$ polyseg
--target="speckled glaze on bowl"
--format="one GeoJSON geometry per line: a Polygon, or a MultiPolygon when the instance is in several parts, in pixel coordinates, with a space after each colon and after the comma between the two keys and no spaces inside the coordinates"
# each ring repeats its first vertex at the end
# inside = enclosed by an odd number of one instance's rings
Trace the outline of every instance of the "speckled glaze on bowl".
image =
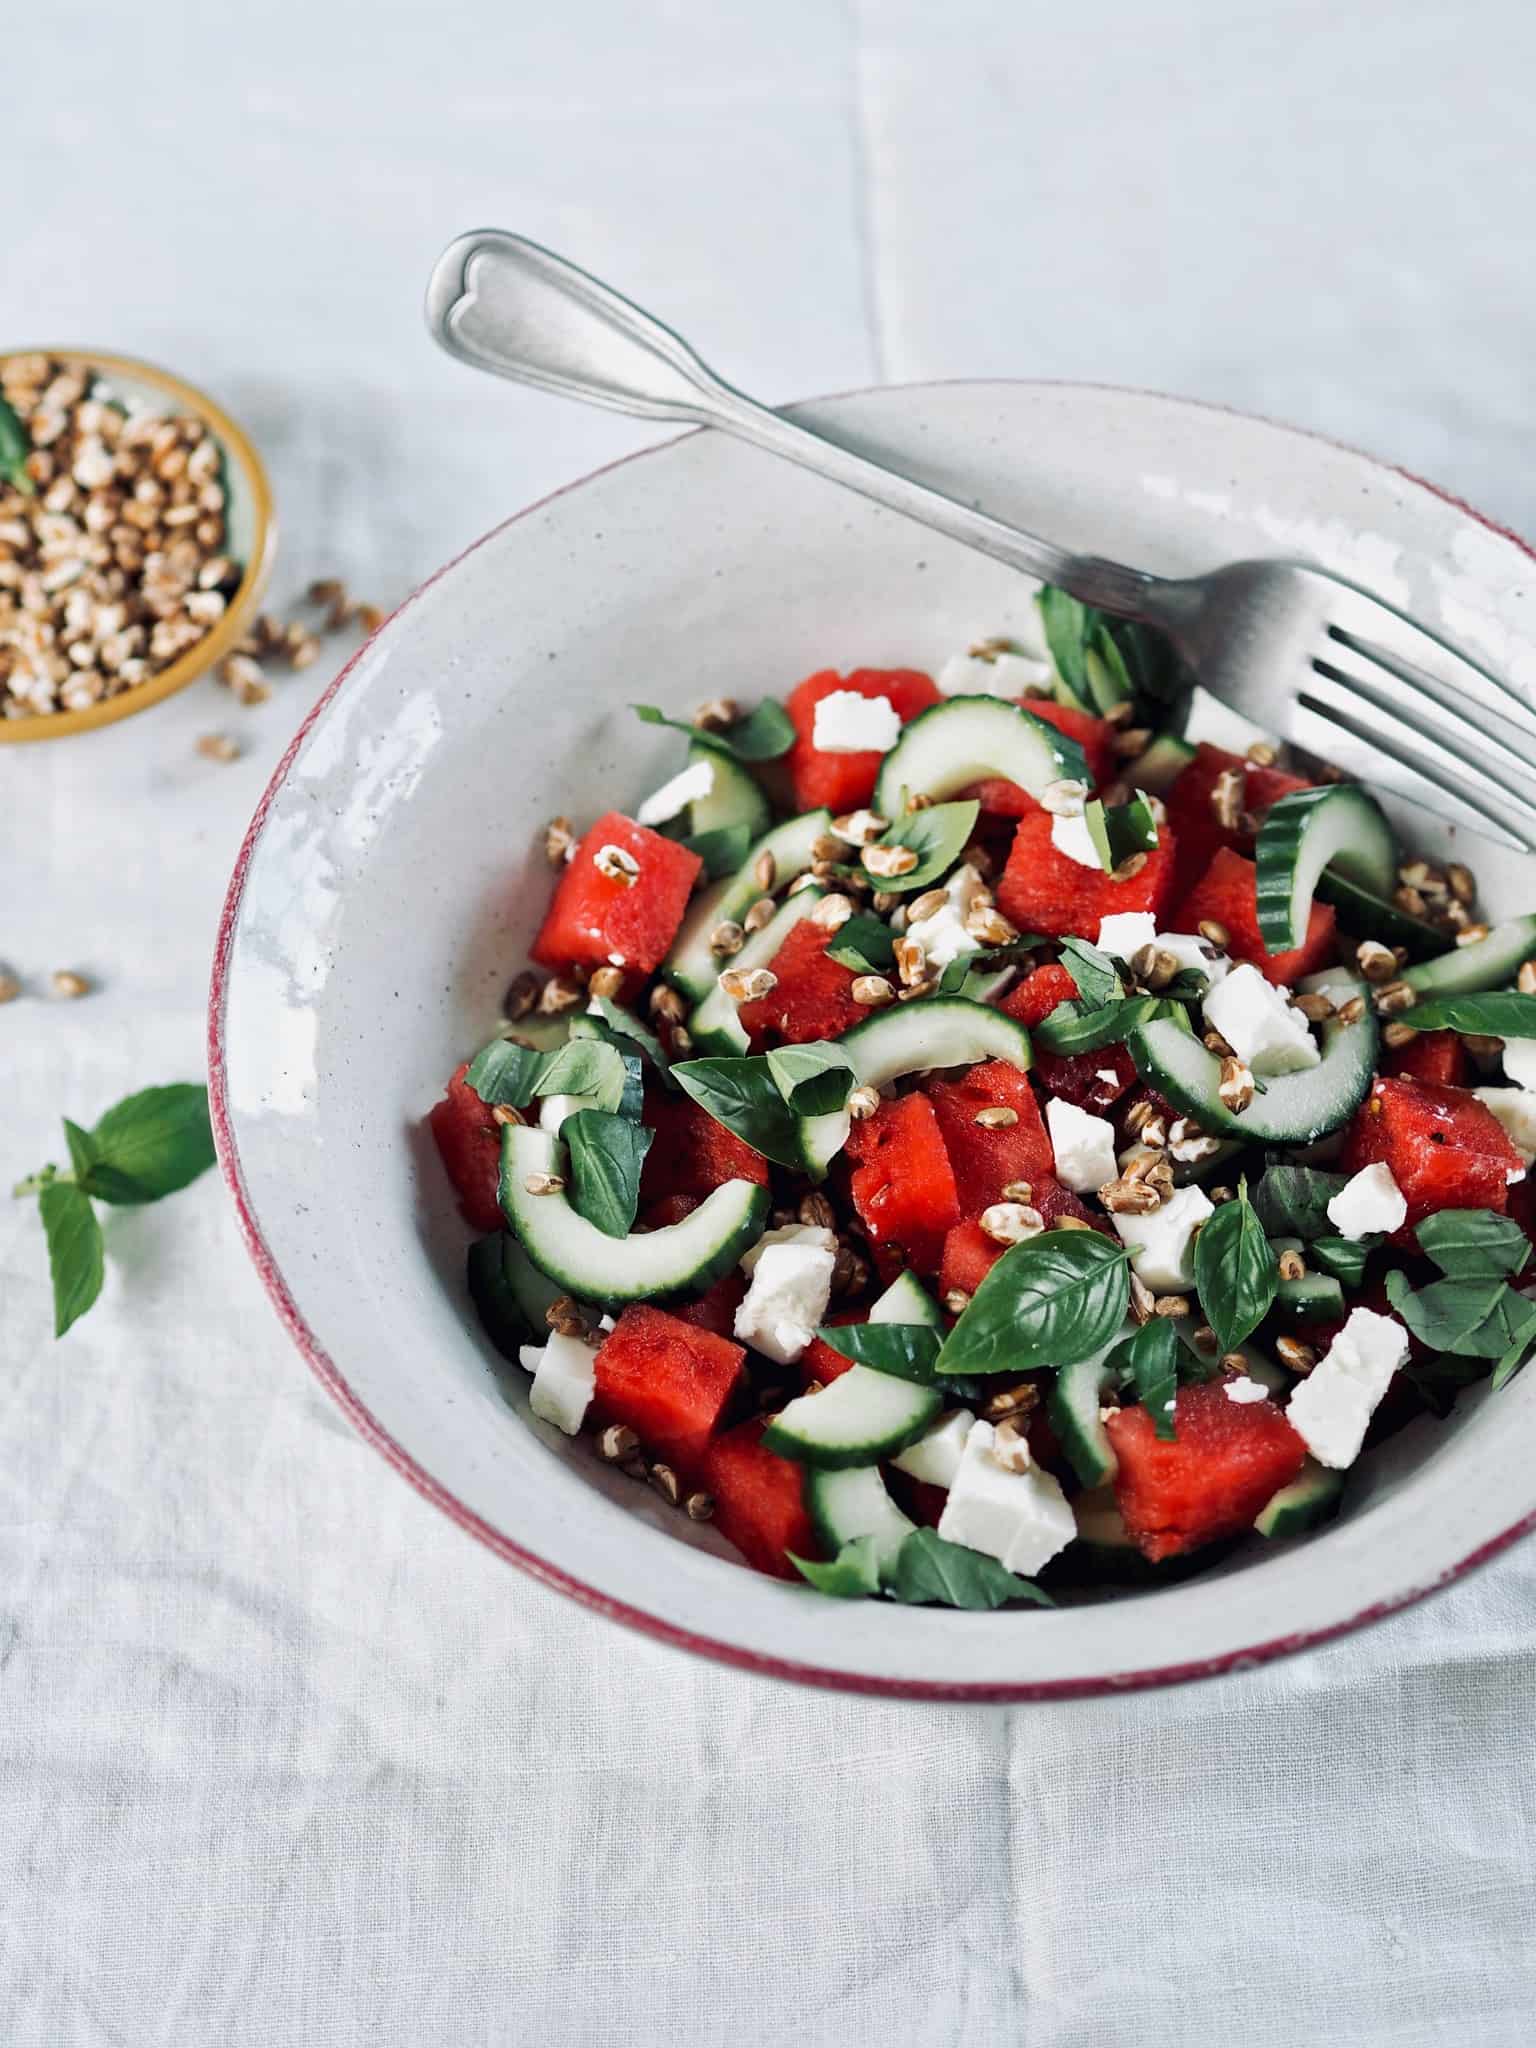
{"type": "Polygon", "coordinates": [[[243,565],[241,579],[216,626],[182,656],[142,683],[82,710],[0,719],[0,744],[59,739],[115,723],[163,700],[190,684],[236,647],[254,617],[275,557],[277,532],[269,481],[259,455],[242,429],[211,398],[177,376],[136,359],[108,353],[61,348],[43,348],[0,352],[0,363],[23,354],[44,354],[72,368],[88,369],[107,379],[120,395],[157,411],[192,414],[203,420],[223,451],[228,556],[243,565]]]}
{"type": "MultiPolygon", "coordinates": [[[[624,707],[636,698],[684,709],[725,689],[750,701],[824,665],[932,665],[982,632],[1007,631],[1025,602],[1006,572],[810,478],[707,432],[685,436],[598,473],[501,526],[417,593],[340,676],[285,759],[254,823],[231,886],[214,977],[209,1052],[218,1147],[254,1259],[294,1340],[357,1426],[412,1483],[485,1544],[596,1609],[676,1644],[779,1677],[867,1692],[948,1701],[1021,1701],[1143,1687],[1231,1670],[1295,1650],[1394,1611],[1489,1556],[1536,1522],[1536,1372],[1490,1402],[1465,1398],[1448,1425],[1416,1424],[1361,1464],[1342,1521],[1311,1540],[1262,1548],[1181,1587],[1094,1606],[985,1615],[828,1601],[745,1570],[720,1543],[528,1416],[522,1377],[501,1367],[479,1335],[462,1286],[465,1233],[420,1121],[455,1064],[487,1036],[547,894],[541,821],[633,802],[677,765],[677,743],[638,725],[624,707]]],[[[802,415],[952,491],[1067,542],[1178,575],[1251,552],[1305,553],[1403,603],[1536,693],[1536,586],[1527,549],[1427,486],[1356,453],[1279,426],[1154,395],[1069,385],[976,383],[878,390],[804,405],[802,415]]],[[[1512,857],[1461,844],[1495,910],[1531,907],[1532,875],[1512,857]]],[[[1430,827],[1416,843],[1443,858],[1452,838],[1430,827]]]]}

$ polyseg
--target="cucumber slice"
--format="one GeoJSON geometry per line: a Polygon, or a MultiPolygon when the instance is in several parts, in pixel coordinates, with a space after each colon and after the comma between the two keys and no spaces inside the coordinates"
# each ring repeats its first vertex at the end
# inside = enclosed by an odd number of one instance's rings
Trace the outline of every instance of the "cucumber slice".
{"type": "Polygon", "coordinates": [[[508,1286],[532,1328],[536,1341],[543,1341],[541,1334],[547,1329],[547,1312],[553,1303],[565,1296],[566,1290],[543,1273],[532,1261],[522,1246],[509,1231],[502,1234],[502,1263],[508,1286]]]}
{"type": "Polygon", "coordinates": [[[812,1470],[804,1476],[804,1501],[827,1553],[834,1556],[845,1543],[866,1537],[873,1539],[874,1562],[882,1574],[894,1561],[895,1554],[915,1525],[891,1498],[877,1465],[870,1465],[842,1470],[812,1470]]]}
{"type": "MultiPolygon", "coordinates": [[[[1307,1145],[1343,1126],[1368,1093],[1376,1061],[1378,1033],[1369,1005],[1363,1017],[1348,1026],[1334,1016],[1323,1023],[1321,1064],[1299,1072],[1265,1078],[1264,1090],[1240,1116],[1228,1111],[1218,1097],[1219,1063],[1199,1038],[1170,1020],[1151,1021],[1135,1030],[1127,1043],[1140,1075],[1211,1135],[1276,1145],[1307,1145]]],[[[1326,993],[1337,1006],[1364,990],[1364,983],[1340,967],[1309,978],[1305,986],[1326,993]]]]}
{"type": "Polygon", "coordinates": [[[1066,778],[1090,781],[1080,748],[1022,708],[1001,699],[969,696],[950,699],[925,711],[907,725],[884,762],[875,792],[875,809],[886,818],[901,818],[911,794],[944,800],[989,777],[1007,777],[1036,797],[1053,782],[1066,778]]]}
{"type": "Polygon", "coordinates": [[[1258,926],[1270,954],[1304,944],[1312,902],[1319,877],[1330,866],[1379,897],[1389,897],[1396,884],[1396,849],[1390,827],[1375,800],[1357,785],[1333,784],[1294,792],[1278,800],[1265,815],[1256,846],[1256,889],[1258,926]]]}
{"type": "Polygon", "coordinates": [[[899,1452],[924,1432],[940,1412],[942,1399],[940,1391],[857,1364],[820,1391],[793,1399],[768,1427],[761,1438],[766,1447],[796,1461],[827,1470],[872,1465],[899,1452]]]}
{"type": "Polygon", "coordinates": [[[1344,1477],[1342,1472],[1326,1468],[1309,1456],[1295,1480],[1277,1492],[1256,1517],[1253,1526],[1258,1533],[1270,1538],[1282,1538],[1301,1534],[1332,1518],[1337,1511],[1344,1477]]]}
{"type": "Polygon", "coordinates": [[[1358,940],[1372,939],[1389,946],[1402,946],[1413,961],[1428,960],[1446,952],[1454,942],[1447,934],[1363,888],[1339,873],[1328,871],[1318,878],[1315,895],[1337,909],[1343,930],[1358,940]]]}
{"type": "Polygon", "coordinates": [[[1027,1030],[1002,1012],[960,997],[933,996],[879,1010],[844,1034],[839,1043],[850,1057],[859,1084],[880,1088],[908,1074],[1000,1058],[1027,1072],[1033,1061],[1027,1030]]]}
{"type": "Polygon", "coordinates": [[[721,750],[692,743],[688,749],[687,766],[706,761],[714,773],[710,794],[688,805],[689,837],[742,826],[754,842],[770,828],[772,812],[767,797],[747,767],[721,750]]]}
{"type": "Polygon", "coordinates": [[[1134,786],[1150,794],[1164,796],[1182,771],[1195,757],[1196,749],[1193,743],[1171,733],[1157,734],[1142,754],[1129,764],[1125,774],[1134,786]]]}
{"type": "Polygon", "coordinates": [[[721,920],[741,921],[752,904],[765,893],[754,871],[765,852],[774,858],[776,888],[783,886],[811,868],[815,841],[830,829],[830,814],[823,810],[803,814],[767,833],[751,847],[737,874],[714,884],[693,900],[660,972],[666,980],[695,1002],[702,1000],[714,984],[721,964],[708,945],[710,933],[721,920]]]}
{"type": "Polygon", "coordinates": [[[1116,1336],[1114,1344],[1084,1360],[1060,1369],[1047,1395],[1047,1415],[1061,1448],[1085,1488],[1101,1487],[1112,1481],[1119,1467],[1099,1410],[1116,1381],[1104,1362],[1123,1336],[1116,1336]]]}
{"type": "MultiPolygon", "coordinates": [[[[1314,1322],[1342,1318],[1346,1311],[1342,1287],[1337,1277],[1310,1267],[1304,1277],[1296,1280],[1281,1279],[1275,1297],[1274,1312],[1284,1319],[1299,1322],[1314,1322]]],[[[1277,1255],[1289,1250],[1304,1252],[1303,1241],[1295,1238],[1278,1238],[1271,1241],[1277,1255]]]]}
{"type": "Polygon", "coordinates": [[[871,1306],[867,1320],[873,1323],[897,1323],[922,1325],[937,1329],[942,1327],[942,1317],[938,1305],[911,1273],[903,1271],[871,1306]]]}
{"type": "Polygon", "coordinates": [[[749,937],[741,949],[727,960],[711,953],[710,983],[690,1017],[688,1028],[698,1054],[724,1055],[748,1053],[750,1039],[738,1019],[738,1004],[719,987],[719,974],[726,968],[745,970],[769,964],[791,929],[810,913],[824,893],[819,887],[809,887],[786,899],[766,926],[749,937]]]}
{"type": "MultiPolygon", "coordinates": [[[[471,1243],[467,1256],[467,1281],[469,1294],[487,1336],[501,1356],[515,1364],[520,1363],[520,1347],[535,1341],[535,1331],[511,1283],[504,1261],[504,1248],[515,1243],[506,1231],[496,1231],[471,1243]]],[[[539,1330],[545,1329],[541,1313],[539,1330]]]]}
{"type": "Polygon", "coordinates": [[[1447,953],[1441,958],[1422,962],[1406,970],[1402,978],[1420,994],[1464,994],[1499,988],[1513,981],[1524,961],[1536,956],[1536,915],[1526,915],[1496,925],[1485,938],[1447,953]]]}
{"type": "Polygon", "coordinates": [[[590,1301],[615,1304],[704,1289],[732,1267],[763,1231],[770,1204],[769,1189],[735,1179],[715,1189],[691,1215],[676,1224],[622,1238],[608,1236],[576,1212],[563,1191],[534,1196],[525,1185],[531,1175],[563,1172],[564,1148],[547,1133],[532,1126],[508,1125],[503,1133],[499,1198],[505,1215],[532,1262],[565,1293],[590,1301]]]}

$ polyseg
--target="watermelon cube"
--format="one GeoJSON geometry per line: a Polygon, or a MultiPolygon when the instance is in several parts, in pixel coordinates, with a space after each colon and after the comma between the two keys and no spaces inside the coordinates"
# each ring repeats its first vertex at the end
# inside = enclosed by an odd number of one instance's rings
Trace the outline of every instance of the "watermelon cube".
{"type": "Polygon", "coordinates": [[[726,1339],[733,1339],[735,1317],[747,1290],[747,1280],[739,1270],[731,1269],[702,1294],[692,1299],[669,1299],[659,1305],[679,1320],[726,1339]]]}
{"type": "Polygon", "coordinates": [[[553,969],[611,964],[648,974],[658,966],[672,943],[703,865],[699,855],[614,811],[599,818],[582,839],[557,882],[550,908],[530,951],[532,959],[553,969]],[[613,846],[629,856],[638,868],[637,875],[605,872],[604,849],[613,846]]]}
{"type": "Polygon", "coordinates": [[[1049,964],[1033,970],[1003,997],[999,1007],[1029,1029],[1039,1025],[1064,1001],[1073,1000],[1078,996],[1077,984],[1068,970],[1060,964],[1049,964]]]}
{"type": "Polygon", "coordinates": [[[624,1424],[634,1430],[647,1450],[688,1474],[695,1472],[741,1383],[745,1352],[741,1346],[649,1303],[627,1306],[596,1354],[593,1416],[598,1422],[624,1424]]]}
{"type": "Polygon", "coordinates": [[[452,1075],[444,1097],[429,1113],[430,1128],[465,1219],[478,1231],[487,1232],[502,1227],[504,1221],[498,1199],[501,1133],[489,1110],[465,1079],[468,1067],[467,1061],[452,1075]]]}
{"type": "Polygon", "coordinates": [[[997,890],[998,907],[1020,930],[1094,940],[1104,917],[1127,912],[1161,912],[1169,899],[1174,857],[1173,837],[1166,825],[1160,828],[1158,847],[1146,855],[1143,866],[1134,874],[1118,881],[1102,870],[1086,866],[1059,850],[1052,842],[1053,815],[1041,809],[1021,818],[997,890]]]}
{"type": "Polygon", "coordinates": [[[1301,947],[1270,954],[1258,928],[1255,863],[1223,847],[1214,854],[1205,873],[1162,928],[1182,933],[1195,933],[1203,921],[1214,921],[1225,928],[1229,936],[1227,949],[1234,959],[1254,964],[1271,984],[1289,986],[1335,962],[1339,956],[1334,907],[1315,901],[1311,906],[1307,935],[1301,947]]]}
{"type": "Polygon", "coordinates": [[[883,1102],[874,1116],[853,1123],[846,1150],[853,1165],[850,1181],[851,1199],[877,1253],[886,1252],[924,1277],[937,1271],[946,1234],[960,1216],[955,1177],[932,1101],[921,1092],[883,1102]]]}
{"type": "Polygon", "coordinates": [[[1004,1186],[1020,1181],[1032,1184],[1051,1173],[1055,1157],[1029,1077],[1006,1061],[994,1060],[979,1063],[953,1079],[931,1078],[924,1084],[951,1167],[961,1216],[973,1219],[990,1205],[1004,1199],[1004,1186]],[[1013,1110],[1016,1121],[999,1129],[978,1124],[977,1115],[993,1106],[1013,1110]]]}
{"type": "Polygon", "coordinates": [[[1298,1475],[1306,1454],[1306,1444],[1274,1401],[1237,1403],[1228,1399],[1219,1380],[1182,1387],[1175,1398],[1175,1441],[1158,1439],[1151,1414],[1142,1406],[1121,1408],[1105,1424],[1119,1464],[1113,1488],[1124,1524],[1144,1556],[1155,1562],[1244,1531],[1274,1494],[1298,1475]]]}
{"type": "Polygon", "coordinates": [[[769,965],[777,983],[768,994],[739,1005],[738,1019],[748,1034],[754,1053],[777,1043],[797,1043],[834,1038],[870,1013],[851,996],[855,973],[829,956],[828,949],[837,936],[806,917],[792,927],[769,965]]]}
{"type": "Polygon", "coordinates": [[[1470,1091],[1407,1077],[1378,1078],[1347,1131],[1341,1166],[1349,1174],[1381,1161],[1388,1165],[1409,1206],[1406,1222],[1393,1241],[1411,1245],[1415,1226],[1427,1215],[1443,1209],[1482,1208],[1505,1213],[1510,1174],[1521,1170],[1521,1159],[1493,1114],[1470,1091]]]}
{"type": "Polygon", "coordinates": [[[1220,848],[1251,854],[1255,834],[1218,823],[1212,800],[1216,785],[1226,771],[1239,771],[1244,777],[1244,811],[1257,821],[1280,796],[1310,786],[1302,779],[1272,767],[1263,767],[1206,742],[1197,746],[1195,757],[1176,778],[1164,799],[1178,848],[1174,895],[1181,896],[1194,886],[1220,848]]]}
{"type": "Polygon", "coordinates": [[[1470,1060],[1460,1035],[1453,1031],[1443,1030],[1416,1033],[1401,1047],[1383,1051],[1382,1072],[1393,1077],[1407,1077],[1451,1087],[1466,1087],[1470,1078],[1470,1060]]]}
{"type": "Polygon", "coordinates": [[[756,1570],[782,1579],[797,1580],[799,1576],[786,1553],[812,1560],[823,1555],[804,1497],[803,1467],[762,1446],[761,1438],[768,1419],[755,1418],[717,1435],[709,1446],[698,1470],[699,1483],[714,1499],[714,1525],[756,1570]]]}
{"type": "MultiPolygon", "coordinates": [[[[946,1234],[939,1275],[939,1288],[943,1297],[956,1290],[971,1296],[1007,1247],[990,1238],[976,1220],[962,1220],[946,1234]]],[[[1073,1192],[1047,1173],[1032,1182],[1031,1205],[1039,1211],[1047,1228],[1054,1227],[1065,1216],[1113,1237],[1113,1229],[1104,1216],[1094,1212],[1073,1192]]]]}
{"type": "Polygon", "coordinates": [[[1078,1054],[1066,1055],[1037,1052],[1035,1073],[1047,1096],[1062,1099],[1101,1116],[1133,1086],[1138,1076],[1134,1062],[1124,1043],[1078,1054]]]}
{"type": "Polygon", "coordinates": [[[655,1088],[647,1091],[642,1122],[656,1134],[642,1166],[640,1193],[642,1203],[648,1206],[671,1196],[703,1197],[732,1178],[768,1185],[769,1162],[687,1096],[655,1088]]]}
{"type": "MultiPolygon", "coordinates": [[[[814,1337],[801,1356],[797,1369],[807,1387],[815,1381],[825,1385],[849,1370],[855,1362],[818,1337],[814,1337]]],[[[844,1310],[828,1316],[826,1320],[828,1325],[846,1326],[867,1321],[867,1310],[844,1310]]]]}
{"type": "Polygon", "coordinates": [[[797,731],[787,758],[797,808],[803,811],[825,807],[836,815],[869,804],[884,757],[878,750],[840,753],[819,750],[814,743],[815,706],[825,697],[840,692],[887,698],[904,724],[941,700],[932,678],[917,671],[860,669],[842,677],[834,670],[819,671],[798,685],[786,699],[786,709],[797,731]]]}

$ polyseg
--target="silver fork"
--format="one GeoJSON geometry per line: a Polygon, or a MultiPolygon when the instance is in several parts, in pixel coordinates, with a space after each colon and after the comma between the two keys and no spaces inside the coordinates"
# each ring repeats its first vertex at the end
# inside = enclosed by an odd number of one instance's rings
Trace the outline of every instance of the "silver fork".
{"type": "Polygon", "coordinates": [[[606,285],[534,242],[488,229],[457,237],[435,266],[425,302],[429,327],[444,349],[475,367],[624,413],[714,426],[758,445],[1103,610],[1162,629],[1209,692],[1238,712],[1348,773],[1518,851],[1536,851],[1536,711],[1509,686],[1393,607],[1307,562],[1246,559],[1191,579],[1167,580],[1097,557],[1071,554],[851,451],[759,404],[719,379],[679,336],[606,285]]]}

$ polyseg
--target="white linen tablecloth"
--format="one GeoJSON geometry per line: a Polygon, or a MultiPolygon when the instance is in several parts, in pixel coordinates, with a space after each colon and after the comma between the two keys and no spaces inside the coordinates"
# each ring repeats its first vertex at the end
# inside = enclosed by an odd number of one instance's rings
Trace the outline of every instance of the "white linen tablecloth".
{"type": "MultiPolygon", "coordinates": [[[[277,1328],[213,1176],[162,1209],[113,1215],[103,1304],[56,1347],[35,1205],[0,1201],[0,2039],[10,2048],[480,2048],[608,2043],[1217,2048],[1516,2048],[1536,2036],[1536,1552],[1529,1547],[1375,1632],[1263,1672],[1181,1692],[1000,1714],[933,1711],[784,1689],[651,1647],[508,1570],[441,1519],[348,1430],[277,1328]]],[[[1042,6],[1034,0],[713,0],[271,2],[261,10],[54,0],[6,22],[4,341],[91,343],[161,359],[216,391],[252,429],[272,464],[285,532],[278,601],[327,572],[385,604],[507,510],[647,437],[644,428],[476,379],[430,351],[417,312],[427,266],[452,232],[493,221],[542,237],[659,307],[729,373],[771,400],[893,377],[1036,373],[1136,382],[1252,406],[1368,445],[1533,528],[1532,16],[1512,1],[1042,6]]],[[[56,747],[0,750],[0,954],[32,987],[0,1016],[0,1183],[60,1154],[59,1113],[87,1120],[134,1086],[198,1074],[213,920],[239,837],[273,763],[326,672],[312,668],[245,713],[210,683],[121,728],[56,747]],[[35,992],[57,966],[85,971],[98,990],[74,1005],[35,992]],[[243,740],[232,767],[194,753],[211,729],[243,740]]]]}

